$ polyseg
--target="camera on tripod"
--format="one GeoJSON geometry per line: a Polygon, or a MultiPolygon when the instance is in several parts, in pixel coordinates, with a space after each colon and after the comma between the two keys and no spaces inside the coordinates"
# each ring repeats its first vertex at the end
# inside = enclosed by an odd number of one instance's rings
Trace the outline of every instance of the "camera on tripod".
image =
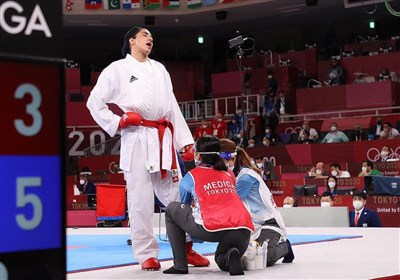
{"type": "Polygon", "coordinates": [[[244,39],[242,35],[240,35],[236,37],[229,40],[228,42],[229,46],[231,49],[237,47],[241,46],[244,42],[244,39]]]}

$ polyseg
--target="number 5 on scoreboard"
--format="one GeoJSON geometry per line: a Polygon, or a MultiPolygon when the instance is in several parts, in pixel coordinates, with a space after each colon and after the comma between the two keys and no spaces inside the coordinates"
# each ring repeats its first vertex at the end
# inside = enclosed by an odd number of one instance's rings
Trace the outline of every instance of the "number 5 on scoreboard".
{"type": "Polygon", "coordinates": [[[37,194],[30,193],[26,193],[26,188],[37,187],[42,187],[42,182],[41,177],[18,177],[16,183],[17,183],[16,204],[17,208],[23,208],[29,204],[31,204],[33,209],[33,213],[32,218],[28,219],[25,214],[16,214],[16,220],[19,227],[25,230],[32,230],[38,227],[42,220],[43,216],[43,207],[42,202],[40,198],[37,194]]]}

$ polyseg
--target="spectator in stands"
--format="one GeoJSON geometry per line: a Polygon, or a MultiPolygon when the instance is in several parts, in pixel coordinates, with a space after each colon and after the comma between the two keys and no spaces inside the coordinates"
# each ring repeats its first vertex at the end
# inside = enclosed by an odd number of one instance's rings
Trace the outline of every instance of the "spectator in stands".
{"type": "Polygon", "coordinates": [[[217,111],[216,116],[211,122],[211,126],[213,133],[213,135],[219,138],[219,139],[226,138],[227,136],[227,124],[222,115],[219,111],[218,113],[217,111]]]}
{"type": "Polygon", "coordinates": [[[230,275],[244,275],[240,259],[247,249],[250,239],[251,232],[254,228],[250,215],[235,190],[235,178],[232,172],[228,172],[226,165],[220,155],[221,149],[221,141],[214,136],[207,135],[200,138],[195,144],[195,159],[197,167],[191,170],[181,181],[179,185],[179,191],[181,198],[181,202],[171,202],[167,207],[165,215],[166,227],[174,258],[173,266],[162,272],[166,274],[188,274],[188,264],[185,251],[185,232],[198,239],[218,243],[215,255],[215,261],[220,269],[224,271],[229,271],[230,275]],[[218,186],[218,191],[197,186],[202,185],[218,186]],[[222,192],[224,199],[219,198],[222,192]]]}
{"type": "Polygon", "coordinates": [[[264,122],[265,126],[269,126],[274,128],[275,129],[277,127],[279,120],[276,113],[276,103],[277,105],[276,99],[274,95],[270,93],[271,94],[267,95],[264,102],[263,113],[264,122]]]}
{"type": "MultiPolygon", "coordinates": [[[[154,212],[154,193],[165,206],[179,198],[178,188],[174,185],[180,177],[176,156],[176,150],[185,149],[185,159],[193,159],[192,151],[193,139],[192,135],[174,96],[170,76],[166,68],[160,63],[148,57],[153,47],[153,37],[149,30],[141,27],[133,27],[125,34],[122,50],[123,59],[113,62],[102,71],[87,101],[87,106],[96,123],[111,136],[115,135],[118,129],[121,129],[121,143],[120,166],[124,171],[124,175],[127,185],[128,210],[131,230],[132,249],[136,259],[140,263],[143,270],[159,270],[161,266],[157,258],[159,246],[153,232],[152,219],[154,212]],[[108,107],[107,103],[114,103],[125,112],[122,117],[115,114],[108,107]],[[163,145],[162,156],[160,158],[160,149],[163,145]]],[[[186,244],[188,262],[200,266],[209,266],[209,260],[192,250],[192,241],[186,244]]]]}
{"type": "Polygon", "coordinates": [[[399,137],[400,135],[399,131],[395,128],[393,128],[391,123],[389,122],[385,122],[383,126],[383,130],[380,135],[380,138],[378,139],[393,139],[399,137]]]}
{"type": "Polygon", "coordinates": [[[247,147],[250,148],[255,147],[255,140],[251,138],[251,139],[248,140],[248,142],[247,147]]]}
{"type": "Polygon", "coordinates": [[[354,128],[355,129],[351,131],[350,134],[349,140],[352,141],[362,141],[367,139],[365,132],[361,129],[360,124],[355,124],[354,128]]]}
{"type": "Polygon", "coordinates": [[[302,141],[301,139],[299,142],[301,144],[311,144],[316,142],[312,139],[310,139],[310,132],[307,130],[303,131],[302,141]]]}
{"type": "Polygon", "coordinates": [[[327,191],[323,192],[320,198],[320,203],[321,207],[332,207],[334,204],[334,198],[331,192],[330,191],[327,191]]]}
{"type": "Polygon", "coordinates": [[[336,122],[332,122],[331,125],[330,131],[324,138],[321,142],[322,143],[332,143],[345,142],[349,142],[349,138],[346,135],[346,134],[341,131],[338,130],[338,126],[336,122]]]}
{"type": "Polygon", "coordinates": [[[263,160],[263,177],[264,181],[271,180],[275,180],[280,178],[276,175],[276,174],[273,163],[270,161],[265,157],[263,160]]]}
{"type": "Polygon", "coordinates": [[[270,140],[268,139],[270,138],[263,137],[262,142],[264,147],[269,147],[271,144],[270,140]]]}
{"type": "Polygon", "coordinates": [[[326,192],[328,192],[332,194],[333,195],[337,195],[337,178],[334,176],[328,176],[326,180],[326,192]]]}
{"type": "Polygon", "coordinates": [[[291,196],[287,196],[283,201],[283,208],[287,208],[296,207],[299,205],[297,205],[297,201],[295,197],[291,196]]]}
{"type": "Polygon", "coordinates": [[[278,94],[278,99],[277,99],[275,112],[280,116],[291,114],[291,106],[290,101],[283,90],[280,90],[278,94]]]}
{"type": "Polygon", "coordinates": [[[78,188],[81,194],[87,195],[87,204],[88,208],[92,208],[96,207],[96,187],[94,183],[89,179],[89,175],[85,174],[81,175],[80,174],[80,179],[79,183],[78,188]]]}
{"type": "Polygon", "coordinates": [[[365,160],[362,164],[362,165],[361,171],[358,176],[360,177],[369,176],[380,176],[381,174],[382,173],[378,170],[373,168],[373,164],[372,161],[368,160],[365,160]]]}
{"type": "Polygon", "coordinates": [[[388,160],[389,158],[390,160],[391,148],[388,146],[386,145],[382,147],[380,154],[377,160],[375,161],[378,162],[384,162],[388,160]]]}
{"type": "Polygon", "coordinates": [[[370,127],[368,135],[369,139],[375,139],[375,140],[380,138],[380,135],[383,130],[383,125],[382,120],[381,118],[377,118],[376,124],[370,127]]]}
{"type": "Polygon", "coordinates": [[[305,177],[306,178],[327,178],[328,175],[329,177],[329,173],[325,171],[325,167],[323,162],[318,162],[315,167],[311,168],[310,170],[305,177]]]}
{"type": "Polygon", "coordinates": [[[304,133],[305,131],[309,131],[309,139],[315,141],[316,143],[319,137],[318,133],[314,128],[310,127],[309,122],[310,121],[304,121],[302,127],[302,128],[299,134],[299,142],[303,140],[304,138],[304,133]]]}
{"type": "Polygon", "coordinates": [[[213,133],[213,131],[211,127],[205,119],[202,119],[201,122],[200,126],[195,129],[194,138],[196,140],[198,140],[201,136],[208,135],[212,135],[213,133]]]}
{"type": "Polygon", "coordinates": [[[78,187],[79,191],[80,189],[81,194],[96,194],[96,188],[94,183],[90,180],[89,179],[88,175],[84,174],[82,175],[80,175],[80,179],[78,187]]]}
{"type": "Polygon", "coordinates": [[[382,227],[381,221],[376,211],[370,209],[364,208],[367,201],[367,196],[365,192],[354,191],[353,196],[353,204],[354,210],[350,211],[349,213],[350,227],[382,227]]]}
{"type": "Polygon", "coordinates": [[[367,83],[366,76],[369,76],[362,71],[360,71],[356,78],[353,82],[355,84],[363,84],[367,83]]]}
{"type": "Polygon", "coordinates": [[[240,124],[237,121],[233,115],[231,119],[231,120],[228,124],[228,138],[236,143],[236,145],[240,145],[242,141],[242,137],[240,124]]]}
{"type": "Polygon", "coordinates": [[[261,172],[254,166],[250,162],[248,154],[238,146],[237,151],[237,156],[235,165],[235,169],[237,173],[236,189],[239,196],[247,207],[251,214],[255,230],[251,236],[251,240],[254,240],[261,244],[268,239],[267,267],[274,265],[279,259],[283,258],[283,263],[290,263],[294,260],[294,256],[290,242],[287,238],[285,225],[282,217],[276,205],[271,192],[261,177],[261,172]]]}
{"type": "Polygon", "coordinates": [[[238,124],[239,124],[241,137],[245,139],[247,135],[244,133],[248,131],[247,130],[248,117],[246,115],[243,111],[243,109],[241,105],[238,105],[236,111],[236,112],[233,116],[238,124]]]}
{"type": "Polygon", "coordinates": [[[267,96],[271,96],[271,94],[273,98],[275,98],[277,91],[278,87],[278,83],[275,77],[274,76],[274,72],[271,70],[270,69],[267,73],[267,79],[266,94],[267,96]]]}
{"type": "Polygon", "coordinates": [[[262,171],[263,171],[263,160],[261,156],[257,155],[255,158],[255,163],[258,168],[262,171]]]}
{"type": "Polygon", "coordinates": [[[383,68],[379,74],[379,81],[382,81],[391,80],[391,76],[389,71],[388,68],[383,68]]]}
{"type": "Polygon", "coordinates": [[[272,130],[270,126],[267,125],[265,128],[265,133],[264,138],[268,139],[270,143],[270,145],[274,145],[278,143],[279,142],[279,138],[277,134],[272,130]]]}
{"type": "Polygon", "coordinates": [[[83,167],[82,168],[80,174],[81,175],[90,175],[88,176],[92,175],[92,173],[89,168],[90,167],[85,166],[83,167]]]}
{"type": "Polygon", "coordinates": [[[336,58],[332,58],[331,63],[331,67],[328,72],[328,84],[332,86],[335,86],[344,84],[344,71],[341,65],[338,64],[338,59],[336,58]]]}
{"type": "Polygon", "coordinates": [[[331,175],[336,177],[337,178],[350,178],[351,176],[349,172],[347,171],[342,171],[341,169],[341,165],[338,163],[333,163],[330,165],[331,175]]]}
{"type": "Polygon", "coordinates": [[[123,173],[123,169],[122,171],[119,167],[119,164],[116,162],[112,162],[110,165],[110,173],[113,174],[123,173]]]}

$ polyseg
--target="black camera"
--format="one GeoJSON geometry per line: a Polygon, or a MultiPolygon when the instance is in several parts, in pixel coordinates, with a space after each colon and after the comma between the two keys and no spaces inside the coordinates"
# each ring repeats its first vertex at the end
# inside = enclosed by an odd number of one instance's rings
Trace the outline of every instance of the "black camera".
{"type": "Polygon", "coordinates": [[[242,45],[244,42],[243,36],[241,35],[238,36],[229,40],[228,42],[229,46],[231,49],[242,45]]]}

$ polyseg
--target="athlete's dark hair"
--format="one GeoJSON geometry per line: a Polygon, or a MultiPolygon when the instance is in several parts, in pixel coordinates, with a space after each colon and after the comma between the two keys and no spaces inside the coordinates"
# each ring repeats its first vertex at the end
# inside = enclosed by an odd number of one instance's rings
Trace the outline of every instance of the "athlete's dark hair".
{"type": "Polygon", "coordinates": [[[124,58],[127,54],[131,53],[129,40],[130,38],[134,38],[135,39],[138,32],[141,32],[139,31],[145,28],[134,26],[125,34],[124,39],[123,46],[121,50],[122,55],[124,58]]]}
{"type": "Polygon", "coordinates": [[[195,145],[195,151],[196,153],[200,153],[202,159],[200,160],[204,163],[213,165],[215,170],[223,171],[227,171],[227,168],[224,161],[220,156],[218,153],[220,153],[221,149],[221,143],[219,139],[217,137],[209,135],[205,135],[205,136],[200,137],[197,141],[195,145]],[[213,152],[215,152],[215,154],[201,154],[204,153],[208,153],[213,152]]]}

